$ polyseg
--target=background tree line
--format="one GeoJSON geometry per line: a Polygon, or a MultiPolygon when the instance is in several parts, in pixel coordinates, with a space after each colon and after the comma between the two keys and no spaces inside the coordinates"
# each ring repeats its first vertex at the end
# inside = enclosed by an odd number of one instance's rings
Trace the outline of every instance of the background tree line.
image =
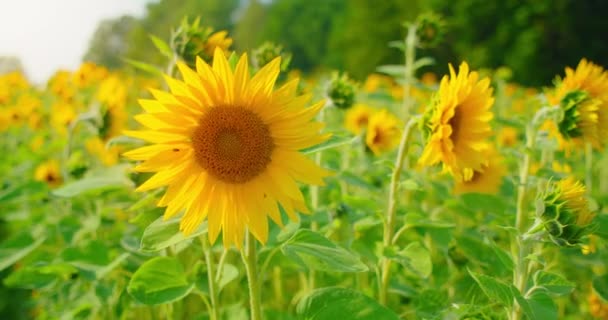
{"type": "Polygon", "coordinates": [[[546,85],[568,65],[575,65],[581,57],[586,57],[604,66],[608,65],[608,43],[605,39],[608,22],[601,14],[608,12],[608,0],[508,0],[498,1],[476,0],[382,0],[193,0],[161,0],[147,5],[147,11],[141,19],[123,17],[101,23],[84,58],[114,68],[121,68],[124,63],[121,56],[153,63],[163,63],[163,58],[154,48],[147,35],[152,34],[168,40],[171,27],[176,26],[184,16],[200,16],[203,23],[218,30],[227,29],[235,40],[235,48],[240,51],[254,48],[265,41],[272,41],[282,45],[293,54],[292,66],[306,72],[319,68],[329,68],[346,70],[357,79],[362,79],[380,64],[400,63],[403,57],[398,50],[387,46],[388,42],[403,38],[405,34],[404,21],[412,21],[418,14],[432,10],[443,15],[447,23],[447,33],[440,47],[420,52],[435,57],[438,63],[427,69],[440,73],[446,73],[448,62],[457,63],[465,58],[474,68],[508,66],[513,70],[514,80],[527,85],[546,85]]]}

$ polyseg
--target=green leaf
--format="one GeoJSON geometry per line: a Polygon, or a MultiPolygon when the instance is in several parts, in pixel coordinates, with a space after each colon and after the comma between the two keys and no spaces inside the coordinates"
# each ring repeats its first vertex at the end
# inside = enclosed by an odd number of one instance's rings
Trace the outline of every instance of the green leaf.
{"type": "Polygon", "coordinates": [[[529,320],[549,320],[558,319],[557,312],[557,307],[554,302],[550,296],[542,292],[538,292],[526,299],[521,296],[517,296],[517,300],[522,309],[523,313],[527,316],[529,320]]]}
{"type": "Polygon", "coordinates": [[[38,237],[34,239],[29,232],[22,232],[6,240],[0,244],[0,257],[3,257],[0,261],[0,271],[2,271],[30,253],[44,242],[45,237],[38,237]]]}
{"type": "Polygon", "coordinates": [[[322,143],[312,147],[302,150],[302,153],[309,154],[329,149],[335,148],[340,146],[352,144],[360,138],[356,136],[353,137],[351,134],[343,132],[337,132],[332,135],[328,140],[322,143]]]}
{"type": "Polygon", "coordinates": [[[574,284],[566,279],[559,275],[547,272],[540,270],[534,274],[533,278],[535,286],[545,289],[547,293],[560,296],[570,294],[574,289],[574,284]]]}
{"type": "Polygon", "coordinates": [[[600,276],[595,276],[593,279],[593,288],[598,295],[603,299],[608,302],[608,273],[605,274],[600,276]]]}
{"type": "Polygon", "coordinates": [[[220,278],[218,282],[218,287],[220,291],[228,284],[238,278],[239,272],[237,267],[231,264],[225,263],[223,266],[220,278]]]}
{"type": "Polygon", "coordinates": [[[405,73],[405,66],[403,65],[384,65],[377,67],[376,71],[383,73],[384,73],[390,76],[397,77],[404,77],[405,73]]]}
{"type": "Polygon", "coordinates": [[[513,271],[514,267],[514,263],[510,255],[501,248],[494,243],[491,243],[490,247],[491,247],[496,255],[496,256],[502,265],[506,270],[510,272],[513,271]]]}
{"type": "Polygon", "coordinates": [[[318,233],[305,229],[300,229],[288,240],[281,246],[281,250],[285,256],[310,269],[315,270],[334,272],[363,272],[369,269],[360,259],[357,255],[337,245],[318,233]]]}
{"type": "Polygon", "coordinates": [[[434,221],[428,219],[428,215],[424,215],[418,212],[411,212],[406,214],[404,218],[404,225],[408,228],[417,227],[439,229],[453,228],[454,224],[442,221],[434,221]]]}
{"type": "Polygon", "coordinates": [[[58,197],[69,198],[91,191],[95,191],[120,188],[133,188],[133,183],[126,175],[126,167],[123,165],[112,167],[98,172],[94,172],[91,176],[84,177],[84,178],[64,185],[61,187],[52,191],[53,195],[58,197]]]}
{"type": "Polygon", "coordinates": [[[488,276],[482,274],[478,274],[473,272],[469,270],[470,274],[490,300],[497,301],[510,308],[513,304],[513,301],[519,294],[517,290],[514,286],[510,284],[508,285],[498,280],[488,276]]]}
{"type": "Polygon", "coordinates": [[[404,52],[405,52],[406,48],[405,42],[402,40],[398,40],[394,41],[390,41],[388,45],[390,47],[399,49],[404,52]]]}
{"type": "Polygon", "coordinates": [[[22,195],[30,195],[42,192],[46,192],[47,188],[46,184],[42,182],[30,180],[22,184],[17,185],[8,187],[7,189],[0,192],[0,203],[4,202],[8,202],[17,198],[22,195]]]}
{"type": "Polygon", "coordinates": [[[429,57],[422,57],[414,62],[413,66],[412,66],[414,70],[416,70],[423,67],[428,66],[435,64],[435,60],[433,58],[429,57]]]}
{"type": "Polygon", "coordinates": [[[595,230],[594,234],[599,236],[603,238],[604,239],[608,240],[608,215],[602,214],[604,215],[597,215],[594,220],[594,223],[597,224],[597,228],[595,230]]]}
{"type": "Polygon", "coordinates": [[[110,250],[106,243],[100,240],[91,240],[83,245],[76,247],[67,247],[61,254],[62,259],[72,265],[80,269],[89,272],[84,275],[92,280],[97,277],[98,272],[104,269],[107,265],[111,263],[110,250]]]}
{"type": "Polygon", "coordinates": [[[156,252],[186,240],[191,239],[207,232],[207,222],[202,223],[197,230],[190,235],[186,236],[180,231],[179,226],[181,217],[175,217],[166,221],[163,217],[159,217],[145,229],[141,241],[140,250],[144,252],[156,252]]]}
{"type": "Polygon", "coordinates": [[[329,287],[315,290],[301,300],[296,307],[296,311],[298,319],[307,320],[333,320],[338,319],[361,320],[367,319],[390,320],[396,320],[400,318],[391,310],[381,305],[373,299],[359,292],[350,289],[334,287],[329,287]]]}
{"type": "Polygon", "coordinates": [[[4,279],[3,283],[8,287],[27,289],[40,289],[45,287],[49,285],[54,282],[57,278],[56,274],[43,272],[41,268],[33,266],[27,266],[12,273],[6,278],[4,279]]]}
{"type": "Polygon", "coordinates": [[[397,261],[423,278],[427,278],[431,274],[432,270],[432,264],[431,257],[429,251],[418,242],[413,242],[415,243],[410,243],[407,247],[402,250],[398,251],[393,255],[388,257],[397,261]]]}
{"type": "Polygon", "coordinates": [[[137,69],[148,73],[155,76],[162,76],[162,72],[155,66],[142,62],[126,58],[123,60],[132,66],[137,69]]]}
{"type": "Polygon", "coordinates": [[[153,35],[149,35],[149,36],[152,41],[154,45],[159,51],[160,53],[170,59],[173,57],[173,52],[170,47],[166,42],[159,38],[153,35]]]}
{"type": "Polygon", "coordinates": [[[184,269],[178,259],[174,257],[156,257],[144,263],[133,275],[128,285],[127,290],[129,294],[138,301],[144,304],[151,305],[169,303],[179,300],[188,295],[195,285],[187,281],[184,269]]]}

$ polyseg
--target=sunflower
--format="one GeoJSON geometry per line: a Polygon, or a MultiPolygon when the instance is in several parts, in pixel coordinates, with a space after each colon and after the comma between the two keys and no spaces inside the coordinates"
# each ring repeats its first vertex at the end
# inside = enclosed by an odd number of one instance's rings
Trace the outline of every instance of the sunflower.
{"type": "Polygon", "coordinates": [[[35,180],[47,183],[49,186],[54,187],[61,185],[62,181],[59,164],[56,160],[48,160],[37,167],[35,171],[34,176],[35,180]]]}
{"type": "Polygon", "coordinates": [[[545,228],[555,243],[559,245],[571,245],[580,243],[582,237],[592,232],[593,228],[592,221],[594,217],[594,213],[590,210],[588,201],[585,196],[586,192],[585,186],[575,179],[571,177],[552,183],[542,197],[543,202],[543,206],[539,216],[543,222],[545,228]]]}
{"type": "Polygon", "coordinates": [[[491,136],[492,130],[489,122],[494,117],[490,109],[494,101],[488,77],[480,80],[477,72],[469,72],[468,64],[464,62],[460,65],[458,75],[450,64],[450,76],[445,76],[441,81],[438,93],[433,105],[430,118],[427,124],[430,134],[419,163],[425,165],[432,165],[442,162],[445,171],[449,171],[459,180],[471,180],[475,171],[482,171],[487,162],[485,158],[485,154],[489,147],[487,140],[491,136]]]}
{"type": "Polygon", "coordinates": [[[400,120],[386,110],[383,109],[370,117],[368,124],[366,138],[366,144],[376,156],[383,152],[388,151],[396,147],[399,142],[401,131],[400,120]]]}
{"type": "Polygon", "coordinates": [[[323,100],[308,108],[304,107],[311,96],[296,96],[297,80],[289,82],[277,90],[273,90],[280,69],[280,58],[276,58],[251,78],[246,53],[241,56],[233,72],[222,50],[216,48],[212,67],[198,57],[195,72],[183,63],[178,63],[184,82],[166,76],[171,93],[151,89],[155,100],[139,100],[146,113],[138,115],[134,118],[149,129],[141,131],[126,131],[128,135],[154,143],[128,152],[124,155],[134,160],[144,160],[134,169],[140,172],[157,172],[136,190],[143,191],[168,186],[158,205],[166,208],[164,216],[166,220],[184,210],[179,229],[185,234],[192,234],[204,220],[208,218],[208,237],[213,244],[221,231],[224,245],[241,247],[247,229],[258,241],[266,243],[268,235],[268,215],[276,224],[283,225],[279,208],[283,208],[291,220],[297,220],[296,211],[308,213],[305,202],[296,180],[310,184],[323,185],[323,178],[330,174],[298,151],[329,139],[329,134],[319,134],[323,124],[312,121],[324,105],[323,100]]]}
{"type": "Polygon", "coordinates": [[[608,72],[601,67],[583,58],[579,63],[576,69],[567,67],[565,70],[565,76],[556,89],[555,95],[549,97],[552,104],[559,104],[566,97],[573,92],[580,91],[587,93],[587,111],[583,110],[578,110],[582,117],[593,117],[589,104],[596,104],[596,108],[597,138],[596,146],[600,146],[608,137],[608,72]]]}
{"type": "Polygon", "coordinates": [[[364,104],[355,104],[355,106],[346,112],[344,125],[347,130],[356,135],[360,134],[367,126],[370,118],[374,114],[375,110],[374,109],[364,104]]]}
{"type": "Polygon", "coordinates": [[[486,156],[488,160],[487,165],[483,165],[483,169],[478,171],[474,171],[471,179],[467,181],[456,181],[454,189],[454,193],[459,194],[473,192],[480,193],[497,194],[502,183],[502,179],[505,175],[507,171],[503,159],[496,150],[492,148],[488,152],[486,156]]]}

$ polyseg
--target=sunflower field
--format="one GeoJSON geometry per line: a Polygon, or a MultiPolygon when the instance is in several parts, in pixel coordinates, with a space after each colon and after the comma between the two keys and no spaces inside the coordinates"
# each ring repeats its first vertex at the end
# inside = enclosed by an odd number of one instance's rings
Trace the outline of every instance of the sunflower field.
{"type": "Polygon", "coordinates": [[[343,320],[383,319],[531,319],[608,319],[608,70],[582,55],[574,65],[563,65],[553,81],[534,87],[515,83],[509,68],[480,68],[464,59],[440,66],[428,50],[444,42],[448,25],[440,14],[423,14],[403,24],[404,38],[385,44],[399,56],[399,63],[382,63],[360,80],[339,69],[305,73],[291,66],[299,57],[279,44],[267,42],[251,50],[237,50],[230,32],[206,25],[204,19],[185,18],[171,29],[170,36],[145,35],[160,59],[124,59],[125,67],[112,68],[88,61],[75,70],[59,70],[44,84],[33,84],[19,71],[0,75],[0,319],[270,319],[343,320]],[[432,64],[444,73],[427,71],[432,64]]]}

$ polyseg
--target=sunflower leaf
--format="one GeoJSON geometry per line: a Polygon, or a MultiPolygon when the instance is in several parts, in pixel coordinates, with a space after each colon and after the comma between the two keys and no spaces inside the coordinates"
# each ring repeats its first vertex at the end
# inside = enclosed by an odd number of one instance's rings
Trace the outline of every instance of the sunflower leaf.
{"type": "Polygon", "coordinates": [[[357,291],[351,289],[335,287],[329,287],[315,290],[301,300],[296,307],[296,311],[298,315],[298,319],[317,320],[350,319],[383,319],[390,320],[399,318],[393,311],[381,305],[373,299],[357,291]]]}
{"type": "Polygon", "coordinates": [[[173,54],[173,52],[168,44],[163,40],[153,35],[149,35],[149,36],[152,41],[154,45],[159,51],[160,53],[170,59],[172,58],[173,54]]]}
{"type": "Polygon", "coordinates": [[[312,270],[335,272],[363,272],[369,269],[360,259],[357,255],[337,245],[318,233],[306,229],[302,229],[297,231],[294,235],[281,246],[281,250],[285,256],[300,264],[312,270]]]}
{"type": "Polygon", "coordinates": [[[127,292],[138,301],[147,305],[153,305],[173,302],[181,299],[188,295],[195,285],[186,279],[186,274],[182,265],[176,257],[156,257],[149,260],[139,267],[139,268],[133,275],[127,287],[127,292]]]}

